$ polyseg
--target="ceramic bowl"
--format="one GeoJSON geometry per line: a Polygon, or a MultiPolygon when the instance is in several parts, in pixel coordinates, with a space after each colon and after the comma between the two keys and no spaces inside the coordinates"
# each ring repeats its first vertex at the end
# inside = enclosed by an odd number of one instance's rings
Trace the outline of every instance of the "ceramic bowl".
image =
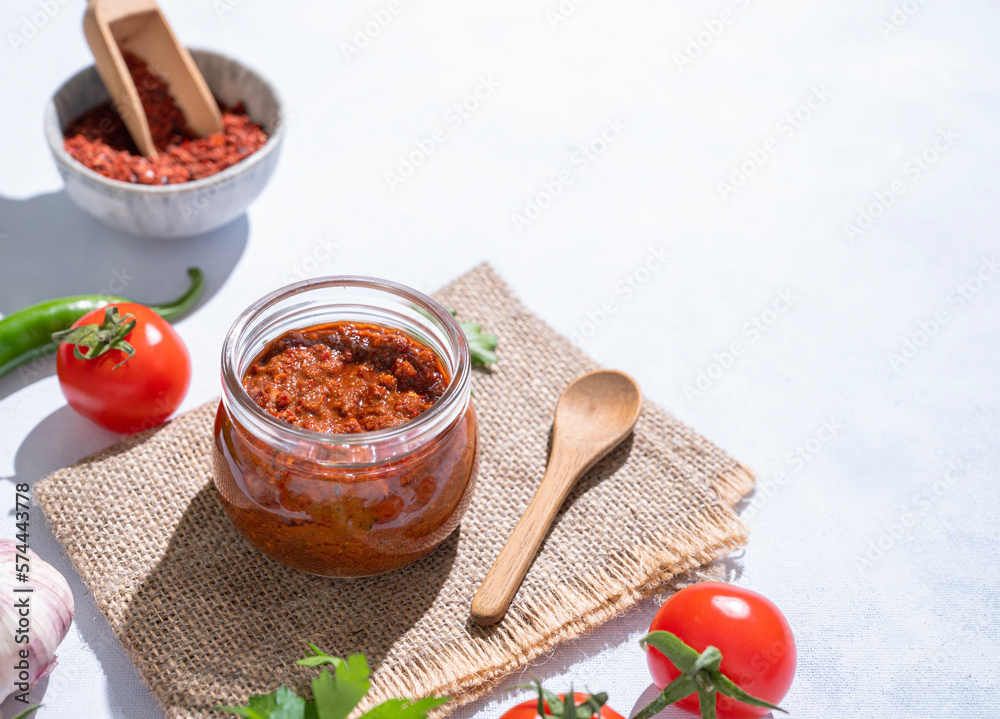
{"type": "Polygon", "coordinates": [[[192,50],[191,54],[211,90],[223,105],[231,106],[243,101],[251,120],[261,125],[269,137],[264,147],[238,163],[213,176],[185,183],[155,186],[136,184],[109,179],[87,168],[69,155],[64,148],[63,131],[70,122],[85,111],[110,98],[94,66],[82,70],[62,85],[46,106],[44,117],[45,134],[70,199],[84,211],[106,224],[134,235],[151,238],[176,238],[201,234],[222,226],[237,218],[265,187],[275,169],[283,136],[282,108],[278,95],[265,79],[238,61],[209,51],[192,50]]]}

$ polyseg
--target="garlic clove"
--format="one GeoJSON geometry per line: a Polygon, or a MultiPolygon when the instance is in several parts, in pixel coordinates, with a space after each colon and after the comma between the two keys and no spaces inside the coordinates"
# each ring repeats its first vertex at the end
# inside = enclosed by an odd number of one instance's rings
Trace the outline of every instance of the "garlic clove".
{"type": "Polygon", "coordinates": [[[74,600],[68,584],[61,574],[32,551],[28,550],[28,582],[16,581],[18,566],[24,564],[23,553],[18,561],[17,541],[0,538],[0,591],[2,598],[0,605],[0,697],[5,698],[13,693],[27,691],[56,667],[56,650],[67,634],[74,615],[74,600]]]}

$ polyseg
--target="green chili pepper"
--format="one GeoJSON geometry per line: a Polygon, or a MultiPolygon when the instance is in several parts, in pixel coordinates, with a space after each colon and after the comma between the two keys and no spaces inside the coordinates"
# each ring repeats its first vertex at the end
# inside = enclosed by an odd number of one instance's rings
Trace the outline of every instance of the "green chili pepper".
{"type": "MultiPolygon", "coordinates": [[[[102,295],[85,295],[51,300],[19,310],[0,320],[0,377],[18,366],[35,358],[55,351],[58,345],[52,338],[53,333],[68,329],[78,319],[89,312],[112,303],[133,301],[121,297],[102,295]]],[[[174,301],[161,305],[146,305],[167,321],[173,321],[188,311],[196,303],[204,284],[204,275],[200,269],[191,268],[187,271],[192,283],[186,293],[174,301]]]]}

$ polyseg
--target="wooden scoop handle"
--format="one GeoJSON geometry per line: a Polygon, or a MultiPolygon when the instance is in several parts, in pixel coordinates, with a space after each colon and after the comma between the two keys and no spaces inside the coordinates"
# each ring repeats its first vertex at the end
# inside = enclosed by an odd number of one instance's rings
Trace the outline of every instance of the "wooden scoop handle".
{"type": "Polygon", "coordinates": [[[593,458],[585,447],[566,443],[554,446],[548,467],[534,496],[484,579],[471,604],[471,617],[480,626],[489,626],[502,619],[520,586],[558,512],[578,477],[593,465],[600,457],[593,458]]]}

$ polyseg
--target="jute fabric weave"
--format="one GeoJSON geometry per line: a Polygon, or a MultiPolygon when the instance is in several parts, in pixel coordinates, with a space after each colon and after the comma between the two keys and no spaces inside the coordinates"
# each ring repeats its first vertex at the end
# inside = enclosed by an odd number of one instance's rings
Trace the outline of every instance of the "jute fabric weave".
{"type": "Polygon", "coordinates": [[[154,430],[133,437],[40,481],[34,489],[50,526],[169,719],[224,716],[211,706],[245,701],[247,695],[269,692],[282,683],[301,688],[316,671],[294,667],[309,640],[337,656],[364,651],[375,671],[369,703],[393,696],[449,695],[456,698],[445,710],[484,695],[506,676],[562,642],[578,636],[664,587],[674,578],[733,551],[745,541],[745,529],[731,508],[752,487],[753,475],[718,448],[650,402],[646,404],[634,434],[589,472],[571,494],[504,621],[489,629],[477,628],[467,618],[471,598],[528,502],[544,470],[554,409],[562,387],[596,364],[526,309],[488,266],[483,265],[444,288],[435,296],[463,319],[475,319],[500,336],[499,365],[473,374],[474,399],[481,426],[482,452],[476,493],[459,530],[428,556],[408,567],[373,579],[336,580],[305,575],[267,559],[241,538],[224,515],[212,484],[211,443],[215,401],[154,430]]]}

